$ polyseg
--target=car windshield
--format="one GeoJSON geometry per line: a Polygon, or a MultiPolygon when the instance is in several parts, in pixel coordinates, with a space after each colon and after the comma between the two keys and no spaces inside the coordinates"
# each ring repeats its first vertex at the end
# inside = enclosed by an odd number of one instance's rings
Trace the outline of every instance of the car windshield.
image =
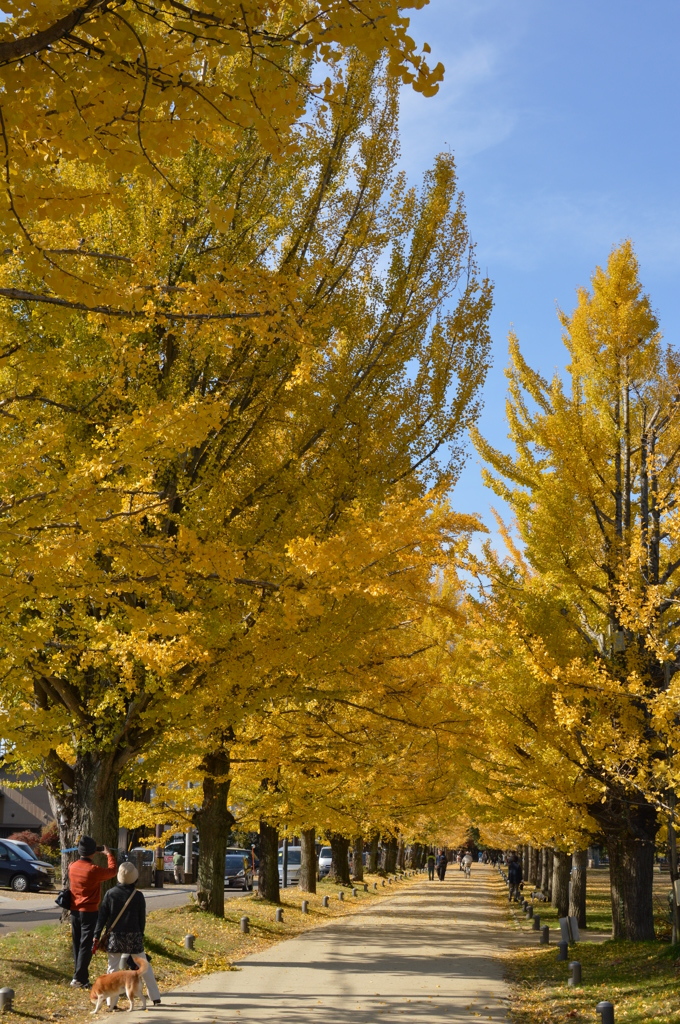
{"type": "Polygon", "coordinates": [[[31,860],[40,860],[39,855],[32,849],[28,843],[20,842],[21,841],[10,840],[11,844],[27,855],[31,860]]]}
{"type": "Polygon", "coordinates": [[[3,855],[11,861],[17,862],[18,860],[27,861],[35,860],[35,857],[31,853],[30,857],[17,843],[16,845],[12,842],[8,842],[5,844],[0,844],[0,855],[3,855]]]}
{"type": "MultiPolygon", "coordinates": [[[[289,849],[288,852],[287,862],[289,866],[296,865],[300,865],[301,861],[301,853],[300,849],[289,849]]],[[[279,850],[279,863],[283,864],[283,851],[279,850]]]]}
{"type": "Polygon", "coordinates": [[[332,858],[332,851],[330,847],[320,849],[319,858],[332,858]]]}
{"type": "Polygon", "coordinates": [[[244,859],[242,855],[227,855],[225,859],[225,869],[228,871],[239,871],[244,869],[244,859]]]}

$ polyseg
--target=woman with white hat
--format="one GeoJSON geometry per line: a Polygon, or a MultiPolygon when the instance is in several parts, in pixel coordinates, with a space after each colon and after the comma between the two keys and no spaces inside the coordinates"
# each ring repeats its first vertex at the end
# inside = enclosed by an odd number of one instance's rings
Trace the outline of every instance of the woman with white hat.
{"type": "MultiPolygon", "coordinates": [[[[100,935],[107,928],[106,949],[108,956],[108,972],[127,969],[127,961],[130,954],[148,960],[144,951],[144,935],[146,915],[146,905],[143,893],[135,888],[139,872],[133,863],[127,861],[120,864],[117,874],[118,884],[105,893],[100,907],[95,932],[95,943],[99,940],[100,935]]],[[[155,1006],[161,1003],[160,993],[150,965],[144,973],[144,980],[150,997],[155,1006]]],[[[116,1005],[118,996],[106,1000],[112,1008],[116,1005]]]]}

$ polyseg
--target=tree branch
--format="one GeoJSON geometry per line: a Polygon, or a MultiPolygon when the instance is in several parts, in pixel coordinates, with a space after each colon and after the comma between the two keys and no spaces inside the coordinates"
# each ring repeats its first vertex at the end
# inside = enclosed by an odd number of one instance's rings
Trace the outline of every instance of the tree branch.
{"type": "Polygon", "coordinates": [[[112,0],[90,0],[82,6],[76,8],[70,13],[49,27],[30,36],[7,41],[0,42],[0,64],[5,64],[42,51],[64,38],[83,21],[86,15],[99,11],[105,11],[109,6],[112,0]]]}

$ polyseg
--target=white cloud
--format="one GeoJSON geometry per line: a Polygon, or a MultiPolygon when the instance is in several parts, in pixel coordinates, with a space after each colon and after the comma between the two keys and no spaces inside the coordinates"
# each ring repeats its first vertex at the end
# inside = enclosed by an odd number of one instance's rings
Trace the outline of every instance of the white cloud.
{"type": "Polygon", "coordinates": [[[641,259],[650,270],[663,273],[680,269],[680,206],[676,199],[665,203],[662,197],[649,196],[647,202],[616,191],[567,193],[559,191],[546,191],[522,196],[500,192],[477,201],[475,212],[476,231],[486,260],[527,271],[540,267],[549,256],[557,251],[579,253],[601,252],[600,260],[604,260],[610,248],[627,237],[631,238],[641,259]]]}

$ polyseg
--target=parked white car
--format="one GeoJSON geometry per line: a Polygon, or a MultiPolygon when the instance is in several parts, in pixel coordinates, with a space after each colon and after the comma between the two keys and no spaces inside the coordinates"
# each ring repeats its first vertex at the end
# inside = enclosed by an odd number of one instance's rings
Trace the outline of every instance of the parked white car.
{"type": "MultiPolygon", "coordinates": [[[[289,846],[287,858],[287,885],[299,884],[301,865],[301,847],[297,846],[289,846]]],[[[283,885],[283,850],[279,848],[278,857],[279,885],[283,885]]]]}
{"type": "Polygon", "coordinates": [[[318,872],[319,878],[323,878],[330,873],[332,862],[332,852],[331,847],[322,847],[319,853],[318,860],[318,872]]]}

